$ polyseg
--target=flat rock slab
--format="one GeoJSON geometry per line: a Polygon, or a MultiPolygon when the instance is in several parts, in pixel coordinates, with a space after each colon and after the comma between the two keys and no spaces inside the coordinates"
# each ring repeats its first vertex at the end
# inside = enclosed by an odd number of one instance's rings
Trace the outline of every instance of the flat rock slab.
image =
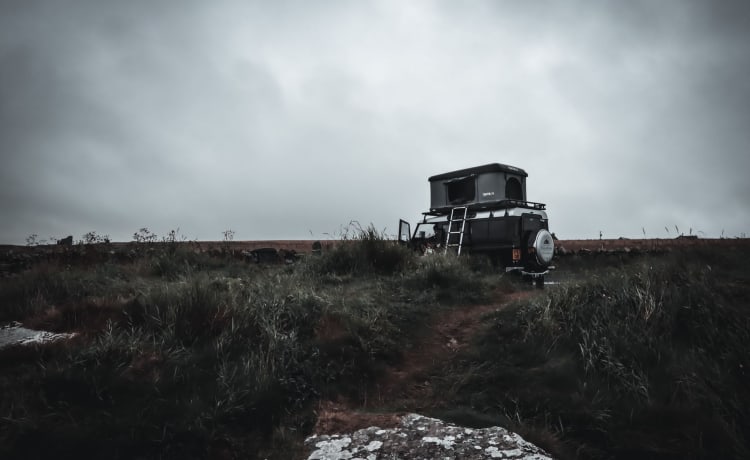
{"type": "Polygon", "coordinates": [[[452,459],[472,460],[477,459],[531,459],[542,460],[551,458],[546,452],[517,435],[501,427],[493,427],[482,429],[463,428],[443,421],[414,414],[408,414],[402,418],[398,427],[390,429],[382,429],[374,427],[359,430],[351,434],[312,436],[305,441],[305,445],[311,450],[308,460],[348,460],[406,459],[413,460],[452,459]]]}
{"type": "Polygon", "coordinates": [[[76,333],[54,333],[46,331],[33,330],[21,327],[18,323],[13,323],[8,325],[0,327],[0,349],[11,346],[20,345],[28,345],[38,343],[45,343],[65,339],[69,339],[75,337],[76,333]]]}

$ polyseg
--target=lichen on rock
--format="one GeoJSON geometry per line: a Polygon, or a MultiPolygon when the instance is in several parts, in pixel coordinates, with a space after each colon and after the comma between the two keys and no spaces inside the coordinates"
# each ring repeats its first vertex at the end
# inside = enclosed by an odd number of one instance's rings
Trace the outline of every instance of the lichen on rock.
{"type": "Polygon", "coordinates": [[[37,344],[41,344],[53,342],[60,340],[70,339],[76,337],[77,333],[56,333],[45,331],[29,329],[22,327],[20,323],[15,322],[0,327],[0,349],[12,346],[23,346],[37,344]]]}
{"type": "Polygon", "coordinates": [[[546,452],[525,440],[517,434],[500,427],[493,427],[481,429],[471,429],[450,424],[440,420],[426,417],[416,414],[409,414],[401,418],[399,427],[389,429],[374,427],[359,430],[354,433],[318,436],[314,434],[304,442],[311,451],[308,460],[366,460],[387,459],[431,460],[436,458],[473,460],[499,458],[508,459],[543,460],[551,458],[546,452]]]}

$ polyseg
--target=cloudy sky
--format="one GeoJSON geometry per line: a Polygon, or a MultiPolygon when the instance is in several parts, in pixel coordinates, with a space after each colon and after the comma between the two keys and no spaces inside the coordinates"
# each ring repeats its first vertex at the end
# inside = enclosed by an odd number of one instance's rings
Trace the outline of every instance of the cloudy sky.
{"type": "Polygon", "coordinates": [[[22,243],[32,233],[42,239],[95,232],[125,242],[142,226],[162,236],[176,228],[188,239],[220,240],[224,230],[233,229],[236,239],[305,239],[335,236],[352,220],[395,234],[399,217],[415,222],[429,206],[428,175],[494,162],[520,166],[528,172],[528,198],[547,203],[551,230],[562,238],[642,237],[674,237],[677,231],[712,237],[750,234],[750,3],[742,1],[473,1],[168,1],[0,0],[0,243],[22,243]]]}

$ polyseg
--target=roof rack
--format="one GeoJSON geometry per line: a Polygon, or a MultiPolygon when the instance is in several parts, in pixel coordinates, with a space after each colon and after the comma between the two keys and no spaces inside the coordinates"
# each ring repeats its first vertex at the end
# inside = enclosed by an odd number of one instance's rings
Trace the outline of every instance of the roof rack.
{"type": "MultiPolygon", "coordinates": [[[[545,210],[547,204],[522,200],[506,199],[497,201],[489,202],[476,203],[465,205],[456,205],[459,206],[464,206],[471,211],[488,210],[505,209],[517,207],[538,210],[545,210]]],[[[436,216],[449,215],[451,211],[455,206],[445,206],[447,207],[435,208],[421,214],[427,216],[436,216]]]]}

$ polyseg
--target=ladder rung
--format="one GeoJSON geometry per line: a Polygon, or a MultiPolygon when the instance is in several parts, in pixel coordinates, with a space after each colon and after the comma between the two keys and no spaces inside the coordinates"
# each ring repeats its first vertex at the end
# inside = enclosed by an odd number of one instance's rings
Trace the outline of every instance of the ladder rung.
{"type": "Polygon", "coordinates": [[[447,253],[449,248],[453,247],[457,248],[457,255],[460,255],[462,246],[468,212],[468,208],[465,206],[459,206],[452,209],[448,221],[448,228],[446,234],[445,248],[447,253]],[[460,222],[461,224],[459,230],[452,230],[453,224],[460,222]],[[452,235],[459,235],[457,243],[451,243],[452,235]],[[464,214],[460,214],[462,210],[464,214]]]}

